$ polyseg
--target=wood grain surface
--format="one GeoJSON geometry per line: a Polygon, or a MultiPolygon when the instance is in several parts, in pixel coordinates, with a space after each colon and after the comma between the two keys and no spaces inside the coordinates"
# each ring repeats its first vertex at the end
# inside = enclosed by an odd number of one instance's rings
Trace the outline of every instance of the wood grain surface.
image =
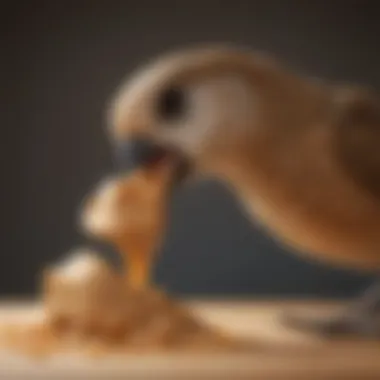
{"type": "MultiPolygon", "coordinates": [[[[285,311],[313,316],[330,314],[336,312],[340,305],[336,303],[309,301],[253,301],[249,300],[209,301],[187,301],[194,311],[207,321],[219,326],[234,335],[252,341],[252,349],[244,353],[214,354],[176,353],[132,354],[94,359],[77,354],[67,355],[58,355],[45,359],[38,360],[16,355],[3,351],[0,357],[0,379],[89,379],[109,380],[120,379],[221,379],[296,380],[333,379],[362,380],[373,379],[380,380],[380,342],[344,339],[332,341],[308,334],[291,331],[281,324],[281,314],[285,311]]],[[[39,317],[40,305],[31,302],[5,301],[0,304],[0,321],[39,317]]]]}

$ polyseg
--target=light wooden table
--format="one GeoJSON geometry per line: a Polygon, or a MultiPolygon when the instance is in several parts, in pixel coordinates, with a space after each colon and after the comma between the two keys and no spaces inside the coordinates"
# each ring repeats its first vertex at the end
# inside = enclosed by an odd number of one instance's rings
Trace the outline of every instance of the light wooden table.
{"type": "MultiPolygon", "coordinates": [[[[330,341],[288,330],[281,325],[278,318],[284,310],[320,314],[333,312],[339,305],[309,301],[303,302],[235,301],[193,301],[188,303],[196,312],[208,321],[242,337],[250,339],[258,345],[251,352],[235,354],[218,354],[202,355],[186,354],[134,355],[96,359],[74,356],[58,356],[40,361],[36,361],[23,357],[16,357],[4,352],[0,357],[0,380],[17,379],[90,379],[104,380],[165,379],[225,379],[238,380],[243,379],[274,380],[312,380],[316,379],[327,380],[339,379],[348,380],[380,380],[380,342],[330,341]]],[[[16,318],[28,314],[32,316],[39,313],[38,306],[26,303],[4,302],[0,305],[0,318],[16,318]]]]}

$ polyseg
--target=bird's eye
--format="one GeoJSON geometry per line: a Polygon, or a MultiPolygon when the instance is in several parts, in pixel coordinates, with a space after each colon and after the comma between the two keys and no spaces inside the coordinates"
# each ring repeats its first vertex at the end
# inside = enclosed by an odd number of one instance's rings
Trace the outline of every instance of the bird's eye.
{"type": "Polygon", "coordinates": [[[186,109],[186,97],[184,92],[182,88],[176,87],[172,87],[165,90],[160,96],[158,100],[158,110],[159,117],[167,121],[174,120],[184,116],[186,109]]]}

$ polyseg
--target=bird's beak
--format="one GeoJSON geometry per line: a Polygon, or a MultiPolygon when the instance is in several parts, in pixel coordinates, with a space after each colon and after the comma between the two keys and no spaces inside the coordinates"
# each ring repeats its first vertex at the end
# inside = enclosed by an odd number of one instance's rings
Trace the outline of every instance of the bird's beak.
{"type": "Polygon", "coordinates": [[[122,172],[129,172],[139,168],[151,165],[165,157],[166,153],[164,149],[150,140],[140,137],[135,137],[118,142],[115,148],[115,160],[117,171],[122,172]]]}
{"type": "Polygon", "coordinates": [[[142,167],[153,167],[164,159],[172,158],[176,167],[173,177],[173,185],[177,185],[183,182],[190,175],[191,167],[189,160],[182,155],[171,148],[163,147],[156,143],[144,137],[133,137],[119,142],[115,148],[115,160],[117,172],[122,173],[128,173],[142,167]]]}

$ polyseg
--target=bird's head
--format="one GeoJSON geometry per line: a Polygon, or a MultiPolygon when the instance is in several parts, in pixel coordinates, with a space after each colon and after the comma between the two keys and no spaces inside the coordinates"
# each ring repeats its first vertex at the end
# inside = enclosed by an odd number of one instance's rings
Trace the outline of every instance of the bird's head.
{"type": "Polygon", "coordinates": [[[228,168],[238,165],[244,151],[260,150],[265,141],[276,135],[276,140],[290,122],[289,117],[294,103],[298,101],[297,108],[302,106],[302,83],[268,58],[245,50],[226,47],[214,47],[212,48],[198,48],[170,54],[154,61],[135,74],[121,86],[113,100],[110,109],[110,134],[114,142],[119,164],[125,168],[151,163],[167,155],[172,155],[178,162],[178,170],[183,177],[192,172],[206,172],[216,175],[224,175],[228,168]]]}

